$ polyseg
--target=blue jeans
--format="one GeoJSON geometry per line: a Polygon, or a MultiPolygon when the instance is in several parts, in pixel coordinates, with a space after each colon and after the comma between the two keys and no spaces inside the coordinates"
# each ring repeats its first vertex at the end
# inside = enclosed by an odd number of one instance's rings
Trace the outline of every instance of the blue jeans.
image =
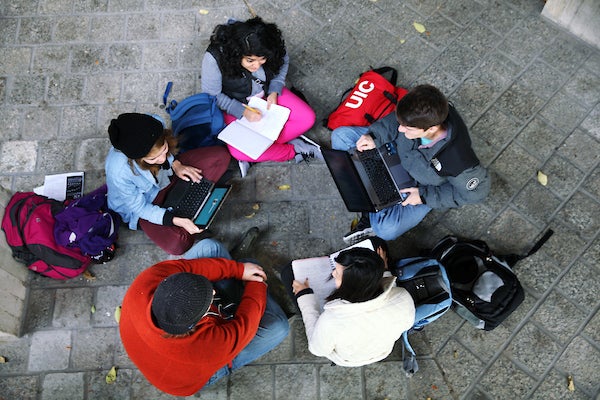
{"type": "MultiPolygon", "coordinates": [[[[267,293],[266,309],[260,321],[257,333],[248,345],[231,361],[232,367],[225,365],[214,373],[205,386],[209,386],[239,368],[254,361],[274,348],[287,337],[289,330],[288,320],[284,312],[271,296],[267,293]]],[[[187,259],[196,258],[224,258],[231,259],[230,254],[222,243],[213,239],[203,239],[192,246],[182,257],[187,259]]],[[[213,283],[216,288],[227,293],[238,304],[243,293],[243,286],[240,280],[227,279],[213,283]]],[[[253,262],[254,260],[247,260],[253,262]]]]}
{"type": "MultiPolygon", "coordinates": [[[[385,240],[393,240],[417,225],[432,209],[428,206],[423,204],[402,206],[400,203],[375,213],[369,213],[369,218],[372,229],[377,236],[385,240]]],[[[357,142],[360,137],[368,132],[368,127],[359,127],[350,126],[346,127],[339,127],[332,132],[332,146],[334,149],[347,151],[355,148],[357,142]]]]}
{"type": "Polygon", "coordinates": [[[209,238],[208,239],[204,239],[197,242],[187,251],[180,257],[186,259],[207,258],[221,258],[232,259],[228,251],[223,244],[216,240],[209,238]]]}

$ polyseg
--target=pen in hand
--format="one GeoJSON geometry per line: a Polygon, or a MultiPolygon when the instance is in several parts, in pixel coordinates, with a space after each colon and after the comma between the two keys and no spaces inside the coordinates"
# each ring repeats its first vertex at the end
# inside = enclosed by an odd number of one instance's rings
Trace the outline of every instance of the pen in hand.
{"type": "Polygon", "coordinates": [[[252,122],[256,122],[262,119],[262,115],[261,111],[251,107],[243,103],[242,102],[243,106],[250,112],[244,112],[244,115],[248,121],[252,122]]]}
{"type": "Polygon", "coordinates": [[[258,114],[260,114],[262,113],[258,110],[247,105],[242,103],[243,107],[250,111],[258,114]]]}

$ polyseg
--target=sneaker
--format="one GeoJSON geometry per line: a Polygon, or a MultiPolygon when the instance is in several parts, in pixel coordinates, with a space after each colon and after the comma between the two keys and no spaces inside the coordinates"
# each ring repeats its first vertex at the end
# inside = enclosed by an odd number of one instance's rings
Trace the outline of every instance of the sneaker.
{"type": "Polygon", "coordinates": [[[240,171],[242,179],[243,178],[246,176],[248,171],[250,167],[250,163],[248,161],[244,161],[238,160],[238,164],[240,171]]]}
{"type": "Polygon", "coordinates": [[[355,244],[367,238],[376,236],[370,224],[369,217],[367,216],[362,216],[358,222],[355,228],[346,234],[343,238],[344,242],[350,245],[355,244]]]}
{"type": "Polygon", "coordinates": [[[249,251],[254,243],[260,232],[258,227],[253,227],[246,231],[240,240],[236,245],[230,252],[232,259],[237,260],[250,257],[249,251]]]}
{"type": "Polygon", "coordinates": [[[297,138],[290,141],[289,144],[292,144],[296,153],[295,160],[297,164],[303,161],[309,162],[310,159],[317,159],[324,160],[319,146],[314,142],[310,143],[300,138],[297,138]]]}

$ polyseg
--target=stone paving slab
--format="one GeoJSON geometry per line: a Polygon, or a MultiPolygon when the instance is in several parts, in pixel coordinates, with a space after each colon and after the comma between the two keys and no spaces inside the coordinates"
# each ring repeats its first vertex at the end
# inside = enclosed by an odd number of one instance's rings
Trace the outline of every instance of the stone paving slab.
{"type": "MultiPolygon", "coordinates": [[[[429,82],[441,88],[461,112],[470,129],[475,150],[493,177],[492,194],[480,205],[431,212],[420,225],[390,244],[393,257],[414,256],[447,234],[485,239],[498,252],[524,252],[550,227],[556,232],[540,252],[514,267],[526,291],[525,301],[499,328],[488,333],[475,330],[451,312],[410,339],[419,355],[420,371],[409,380],[401,371],[401,348],[397,346],[387,360],[360,368],[337,367],[309,353],[302,323],[296,319],[289,336],[275,351],[191,398],[230,399],[594,399],[600,396],[599,274],[600,244],[600,49],[590,47],[541,17],[542,0],[409,0],[401,2],[386,0],[251,0],[247,3],[267,21],[275,21],[282,29],[291,58],[288,85],[302,89],[321,121],[337,104],[343,91],[369,66],[391,65],[399,69],[399,83],[406,87],[429,82]],[[548,175],[548,186],[541,186],[536,178],[538,170],[548,175]],[[576,391],[567,390],[567,375],[573,376],[576,391]],[[417,33],[412,22],[424,24],[426,32],[417,33]]],[[[110,145],[105,134],[109,121],[121,112],[152,112],[165,116],[160,102],[166,82],[174,81],[173,98],[182,99],[200,89],[202,56],[213,27],[231,17],[245,20],[251,16],[243,0],[18,0],[0,3],[0,120],[4,128],[0,140],[0,184],[11,190],[29,190],[43,183],[44,174],[84,170],[87,191],[104,182],[103,162],[110,145]]],[[[117,258],[105,265],[92,265],[93,281],[79,277],[62,283],[31,274],[25,336],[14,340],[0,339],[0,354],[9,361],[0,365],[0,399],[174,399],[152,387],[129,360],[119,339],[114,312],[133,278],[149,265],[169,257],[143,235],[122,227],[117,258]],[[117,383],[107,386],[104,376],[113,365],[118,368],[117,383]]],[[[346,211],[324,163],[267,163],[252,167],[246,179],[234,178],[234,189],[214,225],[215,236],[230,247],[249,226],[261,227],[255,258],[275,269],[296,258],[325,254],[344,246],[342,238],[355,214],[346,211]]],[[[329,148],[329,131],[317,123],[308,135],[329,148]]]]}

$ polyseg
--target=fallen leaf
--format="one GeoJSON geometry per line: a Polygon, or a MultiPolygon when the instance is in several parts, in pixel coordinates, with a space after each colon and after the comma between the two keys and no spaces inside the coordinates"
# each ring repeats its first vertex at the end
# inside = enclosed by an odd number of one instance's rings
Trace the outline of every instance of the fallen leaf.
{"type": "Polygon", "coordinates": [[[204,9],[200,9],[199,12],[202,15],[206,15],[210,12],[208,10],[204,9]]]}
{"type": "Polygon", "coordinates": [[[417,22],[413,22],[413,26],[417,32],[422,33],[423,33],[427,30],[426,29],[424,25],[417,22]]]}
{"type": "Polygon", "coordinates": [[[351,221],[350,231],[354,230],[357,225],[359,221],[359,219],[360,218],[356,217],[351,221]]]}
{"type": "Polygon", "coordinates": [[[257,203],[255,203],[252,207],[253,210],[258,210],[260,209],[260,205],[257,203]]]}
{"type": "Polygon", "coordinates": [[[290,185],[286,184],[278,186],[278,189],[281,190],[288,190],[292,187],[290,185]]]}
{"type": "Polygon", "coordinates": [[[278,246],[278,242],[276,241],[272,241],[271,244],[273,246],[278,246]]]}
{"type": "Polygon", "coordinates": [[[5,357],[1,356],[0,357],[0,363],[6,363],[7,361],[5,357]]]}
{"type": "Polygon", "coordinates": [[[115,310],[114,317],[117,323],[121,322],[120,321],[121,313],[121,305],[117,306],[115,310]]]}
{"type": "Polygon", "coordinates": [[[573,378],[570,374],[567,378],[568,386],[568,390],[573,392],[575,389],[573,378]]]}
{"type": "Polygon", "coordinates": [[[94,305],[92,305],[91,308],[91,312],[93,315],[96,311],[96,309],[94,305]]]}
{"type": "Polygon", "coordinates": [[[456,350],[455,349],[453,355],[455,359],[458,358],[458,351],[456,350]]]}
{"type": "Polygon", "coordinates": [[[250,214],[245,216],[245,218],[249,218],[247,219],[253,218],[256,214],[257,213],[252,213],[250,214]]]}
{"type": "Polygon", "coordinates": [[[407,41],[405,39],[401,39],[399,40],[401,44],[403,44],[407,41]]]}
{"type": "Polygon", "coordinates": [[[117,375],[116,367],[114,365],[107,374],[105,379],[107,384],[112,384],[116,381],[117,375]]]}
{"type": "Polygon", "coordinates": [[[548,177],[543,172],[539,171],[537,173],[537,179],[540,184],[544,186],[546,186],[548,182],[548,177]]]}
{"type": "Polygon", "coordinates": [[[85,270],[83,274],[83,277],[87,280],[95,280],[96,278],[94,274],[90,271],[89,270],[85,270]]]}

